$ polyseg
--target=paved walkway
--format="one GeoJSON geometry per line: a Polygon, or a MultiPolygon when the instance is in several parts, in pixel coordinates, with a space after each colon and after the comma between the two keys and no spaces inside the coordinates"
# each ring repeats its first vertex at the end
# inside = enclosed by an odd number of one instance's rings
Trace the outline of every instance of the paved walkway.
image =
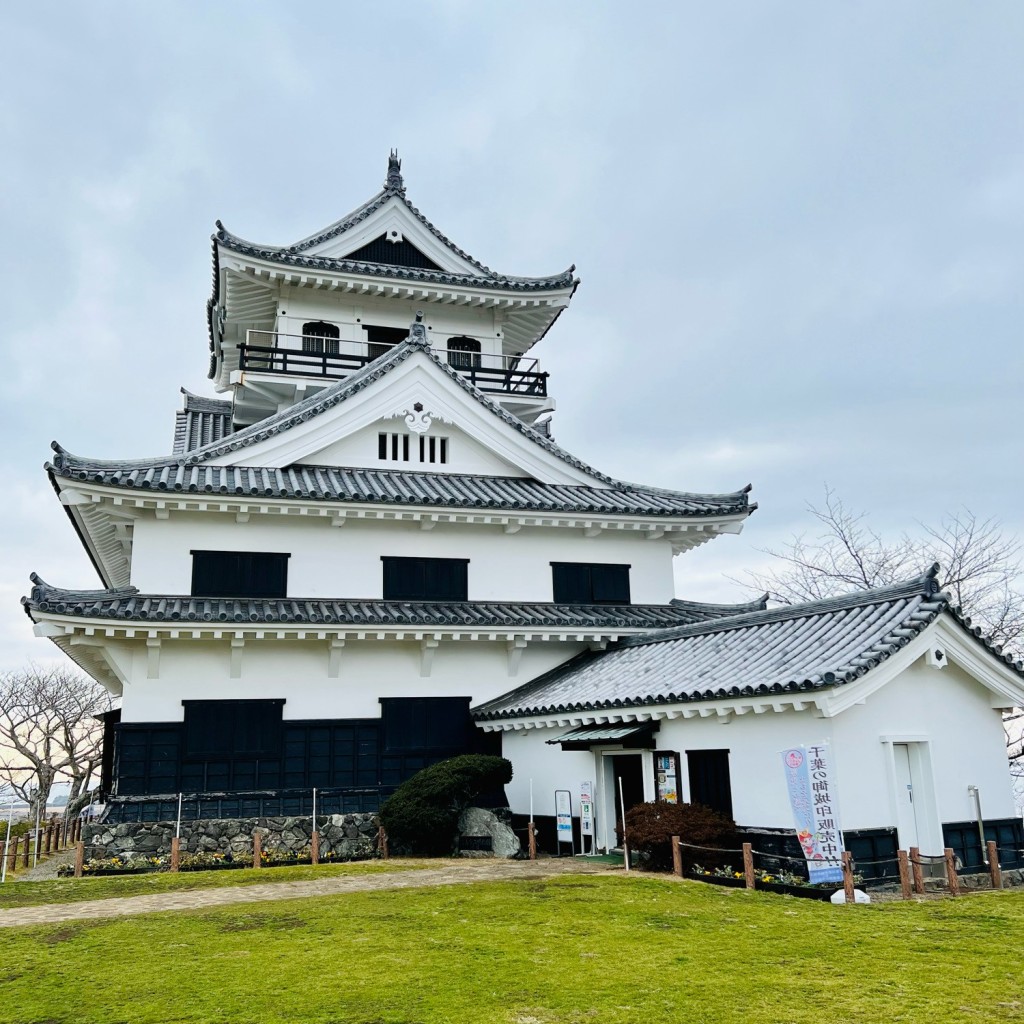
{"type": "Polygon", "coordinates": [[[65,864],[73,864],[75,853],[74,848],[69,848],[43,859],[34,867],[27,869],[21,869],[13,874],[9,874],[7,881],[12,882],[41,881],[58,879],[58,868],[65,864]]]}
{"type": "Polygon", "coordinates": [[[319,880],[268,883],[182,891],[62,904],[50,904],[0,910],[0,927],[51,924],[80,919],[105,919],[164,911],[178,911],[213,908],[272,900],[283,900],[342,894],[350,892],[390,890],[499,880],[535,880],[563,874],[598,874],[618,870],[606,864],[595,864],[575,858],[550,858],[533,862],[496,860],[454,861],[447,867],[346,876],[336,875],[319,880]]]}

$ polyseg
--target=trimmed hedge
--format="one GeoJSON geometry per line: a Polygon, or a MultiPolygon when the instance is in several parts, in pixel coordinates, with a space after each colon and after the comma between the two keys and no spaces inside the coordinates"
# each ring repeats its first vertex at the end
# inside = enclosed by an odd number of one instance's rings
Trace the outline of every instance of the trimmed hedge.
{"type": "Polygon", "coordinates": [[[507,759],[495,756],[472,754],[454,757],[424,769],[401,785],[383,804],[379,813],[393,852],[425,856],[447,856],[456,853],[458,819],[463,810],[482,792],[502,787],[512,780],[512,764],[507,759]]]}

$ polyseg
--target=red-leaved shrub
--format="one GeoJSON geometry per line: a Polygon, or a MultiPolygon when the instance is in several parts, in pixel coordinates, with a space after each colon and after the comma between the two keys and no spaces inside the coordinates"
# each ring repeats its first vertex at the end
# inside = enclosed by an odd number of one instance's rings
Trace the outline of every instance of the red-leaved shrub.
{"type": "Polygon", "coordinates": [[[734,821],[718,812],[699,804],[653,802],[636,805],[627,811],[625,823],[627,841],[631,852],[635,854],[637,866],[652,871],[672,870],[671,838],[678,835],[685,846],[681,847],[684,874],[688,874],[696,863],[710,868],[732,863],[737,859],[735,852],[715,853],[716,850],[734,851],[740,849],[740,841],[734,821]],[[691,849],[695,846],[708,849],[691,849]]]}

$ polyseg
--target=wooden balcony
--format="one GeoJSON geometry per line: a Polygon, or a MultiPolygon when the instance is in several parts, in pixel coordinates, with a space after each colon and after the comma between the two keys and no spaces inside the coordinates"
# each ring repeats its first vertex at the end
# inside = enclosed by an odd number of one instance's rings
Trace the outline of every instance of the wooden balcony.
{"type": "MultiPolygon", "coordinates": [[[[332,380],[344,379],[387,353],[391,346],[342,340],[250,330],[245,343],[239,346],[239,369],[250,373],[332,380]]],[[[452,368],[482,391],[493,395],[543,398],[547,396],[547,373],[540,371],[537,359],[461,351],[434,350],[452,368]]]]}

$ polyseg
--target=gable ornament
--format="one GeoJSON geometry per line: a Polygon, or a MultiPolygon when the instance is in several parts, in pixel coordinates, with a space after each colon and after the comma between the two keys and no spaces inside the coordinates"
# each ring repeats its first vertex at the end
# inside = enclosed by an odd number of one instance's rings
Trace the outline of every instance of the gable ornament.
{"type": "Polygon", "coordinates": [[[452,423],[449,419],[426,409],[422,402],[417,401],[409,408],[400,409],[393,412],[389,418],[403,417],[406,425],[410,431],[416,434],[424,434],[429,430],[434,419],[446,423],[452,423]]]}

